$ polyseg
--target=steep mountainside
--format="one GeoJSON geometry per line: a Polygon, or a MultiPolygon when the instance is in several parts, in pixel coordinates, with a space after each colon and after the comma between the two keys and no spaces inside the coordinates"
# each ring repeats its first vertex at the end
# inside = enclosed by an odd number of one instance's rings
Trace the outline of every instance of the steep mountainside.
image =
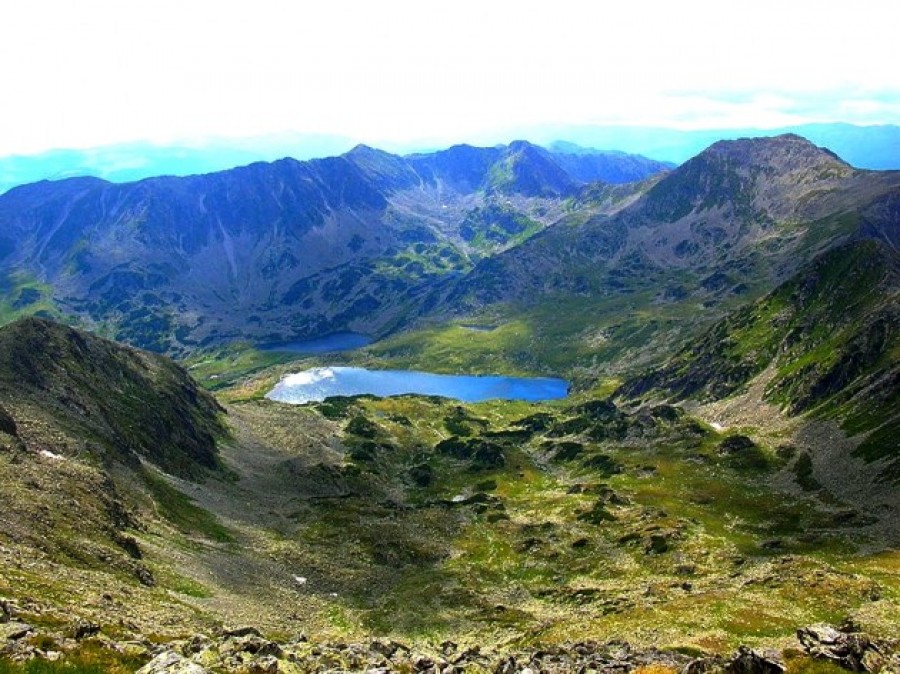
{"type": "Polygon", "coordinates": [[[155,178],[120,186],[89,178],[21,186],[0,197],[0,282],[4,290],[0,313],[8,317],[38,311],[82,317],[86,324],[116,338],[159,350],[189,347],[245,337],[267,342],[343,329],[381,332],[393,324],[416,296],[415,288],[447,274],[465,271],[474,260],[518,243],[561,216],[566,199],[577,194],[582,183],[556,164],[551,153],[521,141],[508,147],[480,148],[461,146],[437,153],[403,158],[361,146],[340,157],[302,162],[288,159],[201,176],[155,178]]]}
{"type": "MultiPolygon", "coordinates": [[[[143,527],[141,509],[171,520],[174,526],[186,526],[197,509],[170,487],[160,471],[190,479],[223,474],[216,442],[229,434],[222,420],[224,411],[210,395],[199,388],[181,367],[164,357],[117,344],[43,319],[25,318],[0,328],[0,480],[4,501],[0,509],[1,577],[12,578],[11,554],[23,554],[34,570],[37,560],[109,574],[107,584],[122,578],[150,587],[156,582],[154,570],[144,562],[145,549],[132,535],[143,527]]],[[[59,582],[59,572],[32,573],[20,577],[18,584],[59,582]]],[[[203,521],[207,532],[219,531],[211,517],[203,521]]]]}
{"type": "Polygon", "coordinates": [[[16,423],[16,436],[28,446],[49,446],[69,457],[88,456],[98,461],[134,464],[141,458],[171,473],[189,476],[218,467],[215,439],[226,434],[218,415],[223,411],[210,395],[198,387],[183,369],[165,357],[137,350],[41,318],[25,318],[0,328],[0,404],[16,423]]]}
{"type": "Polygon", "coordinates": [[[515,249],[484,262],[457,285],[456,294],[469,294],[482,301],[515,300],[555,291],[569,292],[580,275],[587,275],[596,291],[616,290],[608,277],[630,260],[638,261],[650,273],[658,269],[682,270],[706,287],[729,288],[761,278],[784,278],[798,267],[798,262],[856,229],[859,212],[877,199],[900,188],[900,172],[871,172],[855,170],[830,153],[794,135],[771,139],[752,139],[718,143],[656,182],[638,200],[612,216],[598,214],[577,227],[554,227],[515,249]],[[706,280],[700,274],[719,274],[706,280]]]}
{"type": "Polygon", "coordinates": [[[574,297],[592,301],[601,312],[603,303],[626,297],[635,310],[662,313],[673,310],[698,319],[774,288],[817,254],[853,236],[878,237],[896,245],[895,209],[900,189],[900,172],[875,172],[855,170],[830,153],[794,136],[718,143],[684,165],[657,179],[621,209],[563,221],[512,249],[479,263],[470,273],[445,285],[430,301],[436,315],[482,312],[494,305],[502,314],[504,303],[514,303],[518,312],[550,303],[565,306],[574,297]]]}
{"type": "Polygon", "coordinates": [[[881,240],[857,240],[823,254],[766,297],[727,316],[698,339],[689,343],[665,364],[626,383],[620,392],[625,396],[662,395],[674,399],[720,400],[742,391],[762,372],[769,371],[762,399],[776,405],[789,415],[809,413],[818,418],[837,418],[850,435],[863,434],[856,454],[870,461],[881,461],[881,479],[900,482],[900,361],[900,335],[895,327],[900,325],[900,257],[881,240]]]}

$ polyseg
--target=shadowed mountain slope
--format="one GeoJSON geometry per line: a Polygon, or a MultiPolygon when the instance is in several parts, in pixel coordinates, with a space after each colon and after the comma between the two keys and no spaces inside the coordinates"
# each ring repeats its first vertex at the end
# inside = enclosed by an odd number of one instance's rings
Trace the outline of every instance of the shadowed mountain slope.
{"type": "Polygon", "coordinates": [[[34,450],[44,447],[61,455],[90,457],[104,463],[117,461],[136,466],[139,458],[150,462],[168,472],[191,477],[219,466],[215,439],[227,434],[219,416],[223,411],[213,397],[198,387],[184,370],[167,358],[125,346],[40,318],[25,318],[0,328],[0,403],[15,422],[16,436],[34,450]]]}
{"type": "Polygon", "coordinates": [[[82,573],[92,572],[103,589],[123,584],[151,587],[158,583],[157,568],[145,562],[146,546],[134,536],[144,529],[148,517],[167,523],[167,535],[174,531],[226,541],[228,534],[212,517],[171,486],[170,481],[224,478],[216,441],[228,438],[223,410],[211,395],[200,389],[181,367],[165,357],[121,345],[44,319],[28,318],[0,327],[0,484],[3,492],[0,525],[2,575],[18,588],[36,588],[39,597],[54,596],[55,584],[64,584],[63,595],[83,599],[82,573]],[[29,561],[26,574],[9,558],[18,553],[29,561]]]}
{"type": "Polygon", "coordinates": [[[900,481],[900,457],[896,438],[900,436],[900,335],[895,327],[900,324],[900,257],[881,240],[856,240],[823,254],[766,297],[732,313],[682,349],[665,364],[627,382],[620,391],[625,396],[661,395],[671,399],[720,400],[745,390],[756,377],[770,370],[762,399],[779,407],[788,415],[809,414],[818,418],[837,418],[850,435],[861,435],[856,454],[870,461],[882,461],[881,479],[900,481]]]}

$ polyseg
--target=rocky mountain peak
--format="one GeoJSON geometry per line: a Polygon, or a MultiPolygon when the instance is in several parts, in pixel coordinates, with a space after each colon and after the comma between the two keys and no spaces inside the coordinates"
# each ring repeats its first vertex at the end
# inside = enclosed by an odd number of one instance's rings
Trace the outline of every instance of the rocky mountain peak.
{"type": "Polygon", "coordinates": [[[755,168],[776,170],[781,173],[801,170],[830,169],[848,173],[853,169],[832,151],[815,145],[806,139],[796,134],[785,134],[773,137],[746,138],[735,140],[718,141],[684,165],[694,162],[702,162],[708,164],[737,164],[750,169],[755,168]]]}
{"type": "Polygon", "coordinates": [[[853,168],[827,149],[820,148],[799,136],[788,134],[775,137],[743,139],[717,142],[675,170],[650,190],[640,209],[641,216],[658,221],[672,222],[693,214],[704,212],[719,212],[740,220],[755,219],[779,220],[794,217],[798,206],[808,203],[807,196],[840,187],[856,173],[853,168]]]}

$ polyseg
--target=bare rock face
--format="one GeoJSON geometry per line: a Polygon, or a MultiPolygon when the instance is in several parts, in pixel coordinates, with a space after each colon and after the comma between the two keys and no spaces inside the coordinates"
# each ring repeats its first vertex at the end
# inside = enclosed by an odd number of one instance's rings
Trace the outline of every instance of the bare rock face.
{"type": "Polygon", "coordinates": [[[25,623],[14,621],[11,621],[0,624],[0,643],[8,641],[14,641],[22,638],[28,635],[32,631],[32,627],[25,623]]]}
{"type": "Polygon", "coordinates": [[[883,653],[869,635],[861,632],[840,630],[825,624],[817,624],[801,628],[797,633],[797,637],[810,657],[830,661],[848,670],[860,672],[874,672],[880,670],[885,660],[883,653]]]}
{"type": "Polygon", "coordinates": [[[778,660],[775,654],[758,652],[742,646],[738,652],[725,666],[725,671],[729,674],[784,674],[786,668],[784,664],[778,660]]]}
{"type": "Polygon", "coordinates": [[[146,665],[138,670],[137,674],[207,674],[208,670],[198,664],[193,662],[173,651],[164,651],[158,655],[146,665]]]}
{"type": "Polygon", "coordinates": [[[728,660],[718,657],[709,657],[696,659],[687,664],[682,670],[682,674],[785,674],[786,668],[774,653],[756,651],[742,645],[735,654],[728,660]]]}
{"type": "Polygon", "coordinates": [[[16,610],[14,602],[5,598],[0,597],[0,623],[10,623],[15,616],[16,610]]]}

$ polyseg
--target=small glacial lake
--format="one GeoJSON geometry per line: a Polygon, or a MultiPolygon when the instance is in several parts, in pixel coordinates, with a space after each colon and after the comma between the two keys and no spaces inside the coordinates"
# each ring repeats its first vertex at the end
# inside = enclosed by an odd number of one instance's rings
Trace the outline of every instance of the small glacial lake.
{"type": "Polygon", "coordinates": [[[350,332],[339,332],[308,340],[267,344],[258,347],[264,351],[276,351],[311,354],[336,352],[357,349],[372,343],[372,338],[366,335],[350,332]]]}
{"type": "Polygon", "coordinates": [[[468,402],[477,402],[495,399],[537,401],[564,398],[568,392],[568,381],[555,378],[532,378],[496,376],[446,375],[412,371],[390,370],[370,370],[352,367],[319,367],[286,376],[265,396],[269,399],[296,404],[323,400],[328,397],[367,394],[383,397],[405,394],[436,395],[468,402]]]}

